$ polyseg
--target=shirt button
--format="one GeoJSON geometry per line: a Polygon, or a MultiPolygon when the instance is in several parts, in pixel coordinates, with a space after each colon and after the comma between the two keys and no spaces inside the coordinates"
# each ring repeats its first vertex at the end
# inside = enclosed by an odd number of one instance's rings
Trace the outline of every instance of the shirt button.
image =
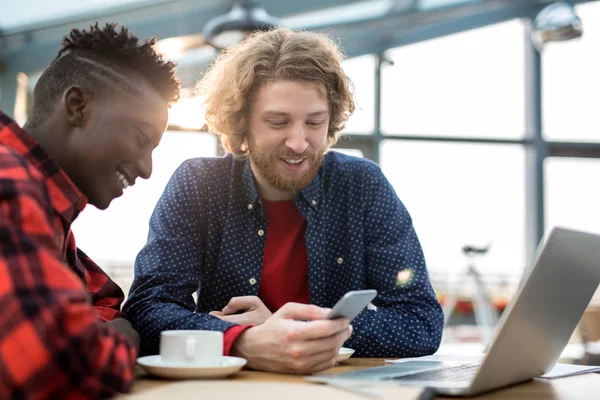
{"type": "Polygon", "coordinates": [[[264,237],[264,231],[261,229],[258,230],[258,235],[262,237],[263,235],[264,237]]]}
{"type": "Polygon", "coordinates": [[[247,208],[250,210],[254,209],[253,208],[253,205],[252,204],[248,204],[247,208]]]}
{"type": "Polygon", "coordinates": [[[252,285],[255,285],[256,283],[256,279],[253,277],[249,279],[249,283],[252,285]]]}
{"type": "Polygon", "coordinates": [[[317,203],[317,201],[316,200],[312,200],[312,202],[311,202],[314,207],[317,203]]]}
{"type": "Polygon", "coordinates": [[[337,262],[339,265],[343,264],[344,261],[343,258],[339,257],[338,259],[337,257],[337,262]]]}

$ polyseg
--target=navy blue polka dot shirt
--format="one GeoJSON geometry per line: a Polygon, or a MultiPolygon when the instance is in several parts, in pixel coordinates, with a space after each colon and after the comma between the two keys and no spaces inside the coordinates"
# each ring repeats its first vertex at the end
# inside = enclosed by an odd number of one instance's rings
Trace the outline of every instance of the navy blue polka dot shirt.
{"type": "MultiPolygon", "coordinates": [[[[377,165],[369,161],[335,152],[328,152],[318,173],[309,185],[295,197],[295,204],[307,222],[306,237],[310,302],[319,306],[332,307],[348,290],[375,289],[379,292],[370,309],[363,310],[353,322],[353,335],[343,346],[355,349],[358,357],[404,357],[431,354],[439,347],[443,326],[443,314],[430,283],[421,247],[407,211],[377,165]]],[[[268,227],[249,162],[227,155],[222,158],[199,158],[186,161],[176,170],[151,216],[148,240],[135,262],[135,277],[124,312],[142,337],[142,354],[157,354],[161,330],[176,329],[228,330],[233,324],[208,315],[210,311],[222,309],[233,296],[258,295],[264,250],[268,227]],[[191,294],[198,291],[197,305],[191,294]]]]}

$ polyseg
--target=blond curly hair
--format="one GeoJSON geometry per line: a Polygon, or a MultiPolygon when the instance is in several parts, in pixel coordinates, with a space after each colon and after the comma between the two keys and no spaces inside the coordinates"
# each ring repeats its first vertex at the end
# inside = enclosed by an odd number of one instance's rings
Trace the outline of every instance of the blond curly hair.
{"type": "Polygon", "coordinates": [[[296,32],[283,28],[278,28],[267,32],[254,33],[241,43],[225,50],[216,59],[196,87],[198,93],[205,97],[205,118],[209,131],[216,135],[225,150],[237,156],[245,156],[248,152],[247,136],[248,130],[248,105],[258,88],[270,81],[285,80],[316,83],[325,89],[330,111],[330,120],[328,130],[328,147],[335,143],[348,118],[355,110],[353,85],[343,70],[340,63],[344,57],[336,43],[326,35],[305,31],[296,32]]]}

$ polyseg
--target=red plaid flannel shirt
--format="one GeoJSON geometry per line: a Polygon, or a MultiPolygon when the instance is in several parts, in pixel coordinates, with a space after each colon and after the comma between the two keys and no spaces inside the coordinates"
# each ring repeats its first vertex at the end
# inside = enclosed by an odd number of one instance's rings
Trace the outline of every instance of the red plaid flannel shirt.
{"type": "Polygon", "coordinates": [[[39,144],[6,115],[0,112],[0,395],[0,399],[19,398],[96,398],[108,396],[118,391],[128,391],[132,382],[136,356],[135,349],[124,336],[107,327],[104,322],[119,316],[124,293],[107,275],[76,246],[70,225],[88,201],[59,166],[53,162],[39,144]]]}

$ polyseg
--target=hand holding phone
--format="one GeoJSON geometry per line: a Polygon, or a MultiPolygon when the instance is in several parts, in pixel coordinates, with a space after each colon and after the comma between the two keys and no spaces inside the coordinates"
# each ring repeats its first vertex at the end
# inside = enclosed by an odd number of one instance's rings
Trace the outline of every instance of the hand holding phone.
{"type": "Polygon", "coordinates": [[[325,319],[347,318],[350,322],[377,296],[377,291],[373,289],[364,290],[349,291],[337,302],[325,319]]]}

